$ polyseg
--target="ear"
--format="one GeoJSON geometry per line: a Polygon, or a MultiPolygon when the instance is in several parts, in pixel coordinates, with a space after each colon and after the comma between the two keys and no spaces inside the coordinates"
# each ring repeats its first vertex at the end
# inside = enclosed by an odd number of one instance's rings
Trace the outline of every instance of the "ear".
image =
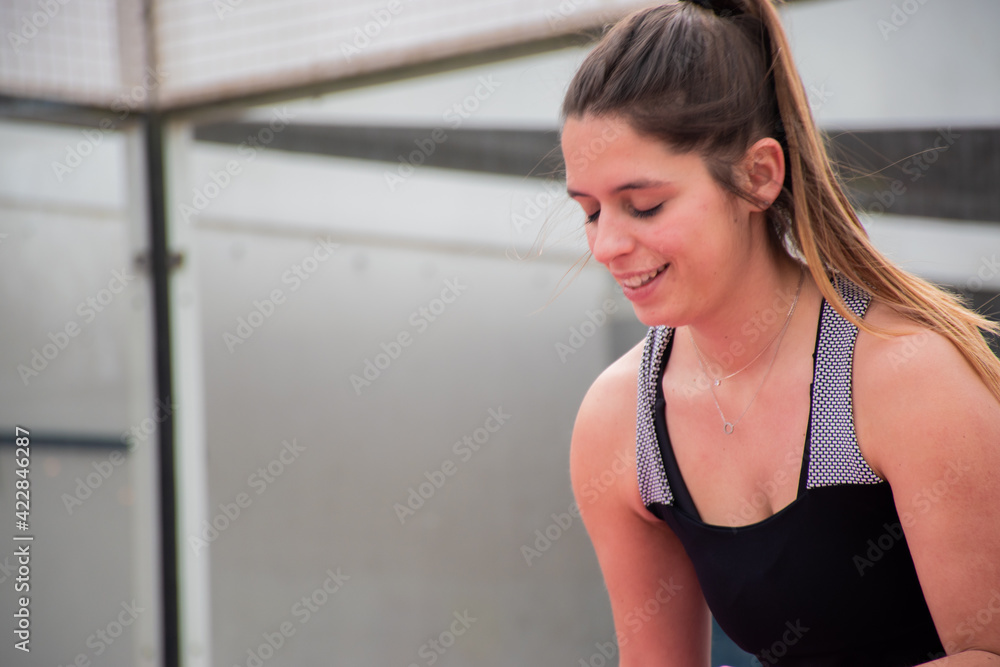
{"type": "Polygon", "coordinates": [[[768,137],[759,140],[749,148],[743,163],[744,175],[746,179],[745,184],[748,194],[757,202],[755,211],[765,211],[781,193],[785,172],[784,156],[780,143],[773,138],[768,137]]]}

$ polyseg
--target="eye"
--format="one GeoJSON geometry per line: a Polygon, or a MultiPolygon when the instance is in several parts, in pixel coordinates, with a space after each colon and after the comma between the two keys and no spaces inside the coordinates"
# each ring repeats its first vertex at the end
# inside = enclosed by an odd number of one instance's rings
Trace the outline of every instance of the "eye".
{"type": "Polygon", "coordinates": [[[586,217],[585,223],[588,224],[596,223],[600,213],[599,209],[592,214],[586,217]]]}
{"type": "Polygon", "coordinates": [[[631,212],[634,217],[639,218],[647,218],[651,217],[661,210],[662,206],[662,203],[651,208],[644,210],[640,210],[633,208],[631,212]]]}

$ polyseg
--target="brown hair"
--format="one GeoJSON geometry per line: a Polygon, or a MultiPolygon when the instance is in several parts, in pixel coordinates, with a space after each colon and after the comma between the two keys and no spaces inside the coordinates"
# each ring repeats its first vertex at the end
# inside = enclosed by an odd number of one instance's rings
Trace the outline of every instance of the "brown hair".
{"type": "Polygon", "coordinates": [[[872,245],[837,177],[820,133],[816,126],[778,14],[770,0],[714,0],[711,11],[689,0],[633,12],[613,27],[587,57],[570,84],[563,104],[562,117],[619,116],[637,132],[663,141],[675,150],[700,152],[717,183],[735,195],[747,198],[734,181],[734,165],[758,139],[771,136],[781,143],[787,164],[782,193],[768,210],[772,242],[781,250],[804,259],[823,296],[840,314],[865,331],[882,336],[893,334],[868,325],[845,307],[834,284],[842,277],[859,285],[909,319],[951,339],[1000,401],[1000,360],[991,352],[982,332],[1000,333],[1000,325],[964,307],[959,298],[897,267],[872,245]]]}

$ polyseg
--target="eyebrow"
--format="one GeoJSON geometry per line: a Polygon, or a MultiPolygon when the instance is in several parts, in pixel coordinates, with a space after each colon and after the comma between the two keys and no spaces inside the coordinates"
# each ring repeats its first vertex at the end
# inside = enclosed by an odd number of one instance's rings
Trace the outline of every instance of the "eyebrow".
{"type": "MultiPolygon", "coordinates": [[[[666,186],[669,182],[657,180],[641,179],[636,181],[632,181],[618,186],[612,192],[616,194],[624,191],[666,186]]],[[[567,193],[572,198],[580,196],[590,196],[585,193],[572,190],[568,188],[567,193]]]]}

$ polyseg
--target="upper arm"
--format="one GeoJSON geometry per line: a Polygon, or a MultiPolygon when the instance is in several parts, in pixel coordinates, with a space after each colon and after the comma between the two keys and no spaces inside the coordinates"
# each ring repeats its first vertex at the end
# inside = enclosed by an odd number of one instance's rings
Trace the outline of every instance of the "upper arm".
{"type": "Polygon", "coordinates": [[[609,594],[617,639],[621,649],[621,667],[708,665],[709,659],[710,617],[690,560],[670,528],[647,512],[640,501],[635,464],[635,393],[638,358],[631,354],[596,380],[583,402],[574,429],[571,451],[571,472],[574,494],[595,549],[609,594]]]}
{"type": "Polygon", "coordinates": [[[938,335],[924,332],[886,341],[869,338],[865,345],[865,371],[857,374],[856,398],[860,443],[875,468],[889,482],[921,586],[943,645],[949,654],[976,649],[1000,654],[1000,405],[952,343],[938,335]]]}

